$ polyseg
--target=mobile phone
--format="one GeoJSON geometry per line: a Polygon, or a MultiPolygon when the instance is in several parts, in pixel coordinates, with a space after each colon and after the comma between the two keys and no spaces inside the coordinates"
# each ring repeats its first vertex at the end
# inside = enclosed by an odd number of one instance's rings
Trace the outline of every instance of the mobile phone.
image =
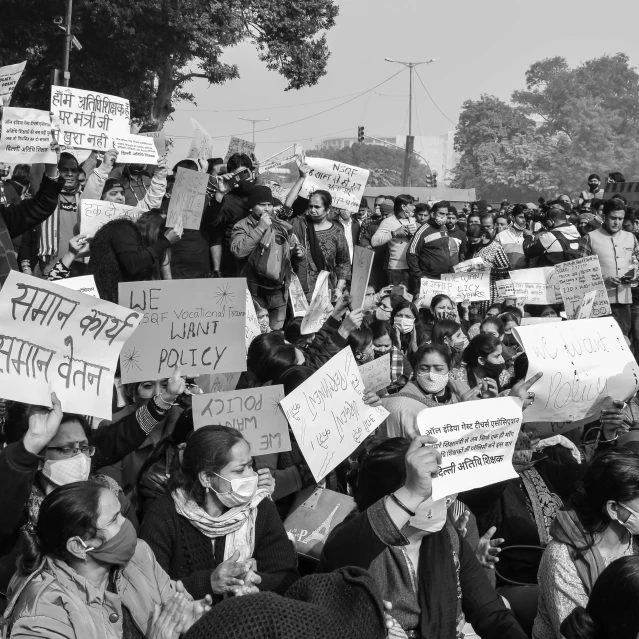
{"type": "Polygon", "coordinates": [[[251,171],[248,167],[240,167],[235,171],[231,173],[221,176],[217,179],[222,179],[228,182],[230,188],[237,186],[240,182],[247,181],[252,179],[253,175],[251,171]]]}

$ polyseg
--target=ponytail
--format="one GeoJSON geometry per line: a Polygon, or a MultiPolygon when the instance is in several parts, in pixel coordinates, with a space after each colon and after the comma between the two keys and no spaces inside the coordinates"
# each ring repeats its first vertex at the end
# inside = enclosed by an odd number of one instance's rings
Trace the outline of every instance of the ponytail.
{"type": "Polygon", "coordinates": [[[36,571],[43,561],[45,554],[42,549],[37,534],[37,530],[33,524],[29,522],[22,528],[19,541],[21,550],[21,554],[18,561],[18,569],[22,574],[27,575],[31,574],[36,571]]]}

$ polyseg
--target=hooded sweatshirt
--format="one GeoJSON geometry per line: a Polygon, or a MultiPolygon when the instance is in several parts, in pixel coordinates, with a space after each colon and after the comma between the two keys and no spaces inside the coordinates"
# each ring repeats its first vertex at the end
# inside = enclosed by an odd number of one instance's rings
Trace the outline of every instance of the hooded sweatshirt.
{"type": "Polygon", "coordinates": [[[550,231],[539,234],[534,237],[528,237],[524,239],[523,250],[527,259],[537,258],[535,267],[553,266],[579,257],[579,243],[581,236],[574,225],[566,223],[558,226],[550,231]]]}

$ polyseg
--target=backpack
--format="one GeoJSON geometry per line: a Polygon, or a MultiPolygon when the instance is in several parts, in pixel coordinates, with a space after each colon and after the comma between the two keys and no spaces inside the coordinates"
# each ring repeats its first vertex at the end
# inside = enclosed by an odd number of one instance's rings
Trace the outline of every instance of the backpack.
{"type": "Polygon", "coordinates": [[[265,281],[263,286],[268,287],[278,288],[284,285],[291,270],[290,247],[289,238],[290,226],[278,219],[263,236],[249,257],[248,264],[259,278],[265,281]]]}

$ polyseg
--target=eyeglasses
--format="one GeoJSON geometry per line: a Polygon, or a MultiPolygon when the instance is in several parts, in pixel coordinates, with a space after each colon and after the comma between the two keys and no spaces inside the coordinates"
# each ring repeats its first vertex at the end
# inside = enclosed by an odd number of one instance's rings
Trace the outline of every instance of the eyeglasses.
{"type": "Polygon", "coordinates": [[[51,447],[47,447],[47,450],[52,450],[57,451],[64,457],[71,457],[77,455],[78,451],[86,456],[91,457],[95,454],[96,448],[95,446],[82,445],[84,446],[71,446],[51,447]]]}

